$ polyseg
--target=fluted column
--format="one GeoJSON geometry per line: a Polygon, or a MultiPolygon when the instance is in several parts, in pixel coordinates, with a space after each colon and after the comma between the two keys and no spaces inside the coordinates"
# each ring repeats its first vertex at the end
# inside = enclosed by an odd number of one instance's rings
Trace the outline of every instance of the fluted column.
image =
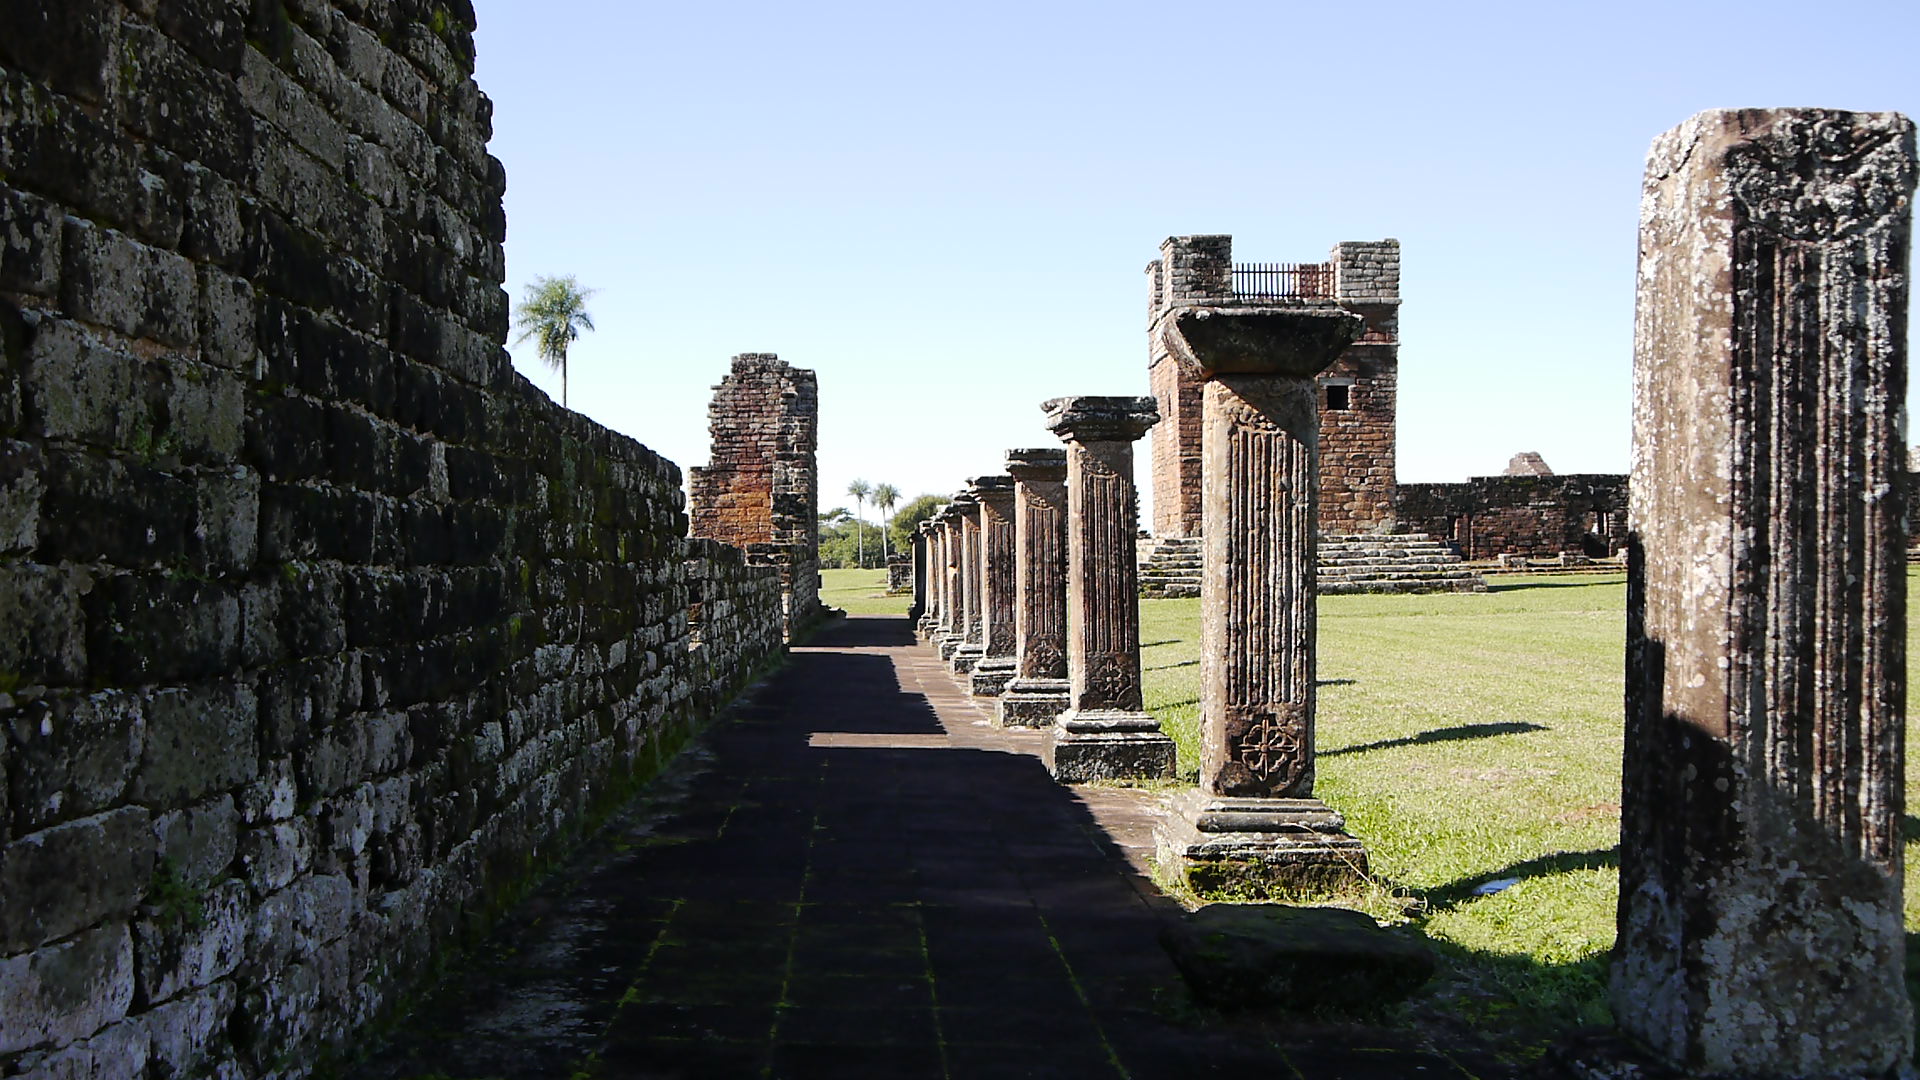
{"type": "Polygon", "coordinates": [[[1015,558],[1014,481],[1009,475],[974,477],[969,489],[979,503],[979,559],[982,656],[970,673],[970,692],[976,696],[998,696],[1015,675],[1015,558]]]}
{"type": "Polygon", "coordinates": [[[1902,901],[1906,588],[1906,332],[1916,130],[1900,114],[1782,109],[1705,111],[1654,141],[1643,187],[1636,333],[1619,924],[1611,976],[1613,1016],[1660,1064],[1693,1074],[1780,1078],[1904,1076],[1913,1052],[1913,1018],[1903,978],[1902,901]]]}
{"type": "Polygon", "coordinates": [[[955,536],[958,555],[956,631],[958,642],[949,660],[954,674],[966,676],[983,655],[980,574],[980,509],[978,501],[971,493],[963,491],[955,496],[950,505],[955,517],[955,536]]]}
{"type": "Polygon", "coordinates": [[[937,516],[940,532],[941,565],[940,570],[942,578],[940,624],[935,636],[942,660],[949,660],[964,639],[964,620],[960,592],[960,534],[959,515],[949,502],[937,516]]]}
{"type": "Polygon", "coordinates": [[[1354,877],[1366,870],[1366,853],[1333,810],[1312,797],[1315,666],[1318,398],[1314,377],[1337,359],[1361,328],[1360,318],[1327,301],[1282,309],[1197,308],[1180,311],[1162,323],[1167,347],[1202,383],[1201,531],[1203,539],[1201,658],[1201,764],[1198,789],[1177,799],[1155,832],[1159,859],[1203,892],[1224,888],[1248,894],[1354,877]]]}
{"type": "Polygon", "coordinates": [[[1113,778],[1171,777],[1176,747],[1142,706],[1136,555],[1138,509],[1133,480],[1133,445],[1159,418],[1152,397],[1068,397],[1046,402],[1047,427],[1066,443],[1068,500],[1068,603],[1067,608],[1069,707],[1058,719],[1044,757],[1054,776],[1066,783],[1113,778]]]}
{"type": "Polygon", "coordinates": [[[917,629],[925,617],[929,602],[927,574],[927,546],[925,523],[921,522],[915,528],[911,538],[912,598],[908,614],[909,621],[917,629]]]}
{"type": "Polygon", "coordinates": [[[1049,727],[1069,706],[1066,599],[1067,539],[1066,451],[1042,448],[1008,451],[1006,469],[1015,482],[1016,675],[1000,699],[997,717],[1002,726],[1049,727]]]}

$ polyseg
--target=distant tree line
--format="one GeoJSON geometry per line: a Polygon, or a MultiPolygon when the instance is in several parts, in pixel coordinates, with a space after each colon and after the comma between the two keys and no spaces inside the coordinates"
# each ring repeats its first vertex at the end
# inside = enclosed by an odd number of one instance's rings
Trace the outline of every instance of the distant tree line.
{"type": "Polygon", "coordinates": [[[934,495],[923,495],[908,502],[894,513],[901,496],[891,484],[869,485],[865,480],[854,480],[845,491],[856,502],[853,511],[840,505],[819,514],[819,544],[821,564],[824,568],[876,568],[884,566],[887,553],[910,550],[914,529],[944,503],[944,498],[934,495]],[[865,522],[864,512],[868,503],[880,512],[878,525],[865,522]]]}

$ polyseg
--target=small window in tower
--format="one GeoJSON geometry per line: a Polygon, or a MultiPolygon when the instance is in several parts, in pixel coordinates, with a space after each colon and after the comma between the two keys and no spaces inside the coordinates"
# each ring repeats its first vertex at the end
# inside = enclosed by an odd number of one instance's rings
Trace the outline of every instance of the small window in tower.
{"type": "Polygon", "coordinates": [[[1326,409],[1331,410],[1337,410],[1343,411],[1351,409],[1350,385],[1344,384],[1329,384],[1326,388],[1326,409]]]}

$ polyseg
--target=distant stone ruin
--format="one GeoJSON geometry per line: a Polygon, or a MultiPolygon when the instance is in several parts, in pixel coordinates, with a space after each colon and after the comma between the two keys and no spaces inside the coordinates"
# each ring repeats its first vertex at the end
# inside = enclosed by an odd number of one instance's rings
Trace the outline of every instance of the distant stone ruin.
{"type": "Polygon", "coordinates": [[[1183,308],[1195,306],[1283,306],[1294,302],[1330,300],[1365,320],[1361,333],[1316,381],[1319,396],[1320,528],[1327,533],[1365,533],[1392,519],[1395,481],[1400,246],[1396,240],[1339,243],[1324,264],[1234,264],[1231,235],[1171,236],[1162,243],[1160,258],[1149,264],[1149,382],[1163,420],[1150,435],[1153,488],[1153,534],[1165,538],[1199,536],[1201,517],[1201,383],[1170,356],[1164,341],[1164,323],[1183,308]]]}
{"type": "Polygon", "coordinates": [[[1554,476],[1553,471],[1538,452],[1520,452],[1512,457],[1503,472],[1504,476],[1554,476]]]}
{"type": "Polygon", "coordinates": [[[1396,513],[1400,528],[1451,542],[1463,559],[1490,560],[1505,556],[1554,558],[1568,553],[1598,559],[1615,556],[1626,547],[1628,479],[1624,474],[1510,474],[1502,476],[1475,477],[1463,483],[1400,483],[1396,494],[1396,513]]]}
{"type": "Polygon", "coordinates": [[[780,568],[787,638],[820,616],[816,462],[818,415],[817,383],[813,371],[790,367],[773,354],[747,353],[733,357],[730,373],[717,386],[709,411],[712,444],[710,464],[691,468],[691,534],[733,545],[745,551],[750,563],[780,568]]]}

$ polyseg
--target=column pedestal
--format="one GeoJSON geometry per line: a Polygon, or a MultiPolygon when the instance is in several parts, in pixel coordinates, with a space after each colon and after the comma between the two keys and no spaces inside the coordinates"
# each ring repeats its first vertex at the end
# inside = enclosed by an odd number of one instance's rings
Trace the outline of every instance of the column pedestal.
{"type": "Polygon", "coordinates": [[[1058,715],[1054,725],[1052,741],[1043,749],[1042,757],[1053,777],[1064,783],[1081,783],[1100,780],[1171,779],[1175,770],[1176,746],[1150,714],[1141,711],[1075,710],[1058,715]]]}
{"type": "Polygon", "coordinates": [[[1214,796],[1196,788],[1171,800],[1168,818],[1155,830],[1156,858],[1163,866],[1180,867],[1193,888],[1202,894],[1217,892],[1256,896],[1290,888],[1312,889],[1336,886],[1367,874],[1368,858],[1363,844],[1345,832],[1345,819],[1316,798],[1238,798],[1214,796]]]}
{"type": "Polygon", "coordinates": [[[997,717],[1001,726],[1018,727],[1048,727],[1054,725],[1057,717],[1068,709],[1070,704],[1069,684],[1066,679],[1053,679],[1017,677],[1010,681],[1000,699],[997,717]]]}
{"type": "Polygon", "coordinates": [[[1176,746],[1142,705],[1139,652],[1137,567],[1135,553],[1138,518],[1131,445],[1159,418],[1152,398],[1074,397],[1047,402],[1048,427],[1067,444],[1068,548],[1067,626],[1069,710],[1059,716],[1043,758],[1056,780],[1071,783],[1099,780],[1172,778],[1175,766],[1176,746]]]}

